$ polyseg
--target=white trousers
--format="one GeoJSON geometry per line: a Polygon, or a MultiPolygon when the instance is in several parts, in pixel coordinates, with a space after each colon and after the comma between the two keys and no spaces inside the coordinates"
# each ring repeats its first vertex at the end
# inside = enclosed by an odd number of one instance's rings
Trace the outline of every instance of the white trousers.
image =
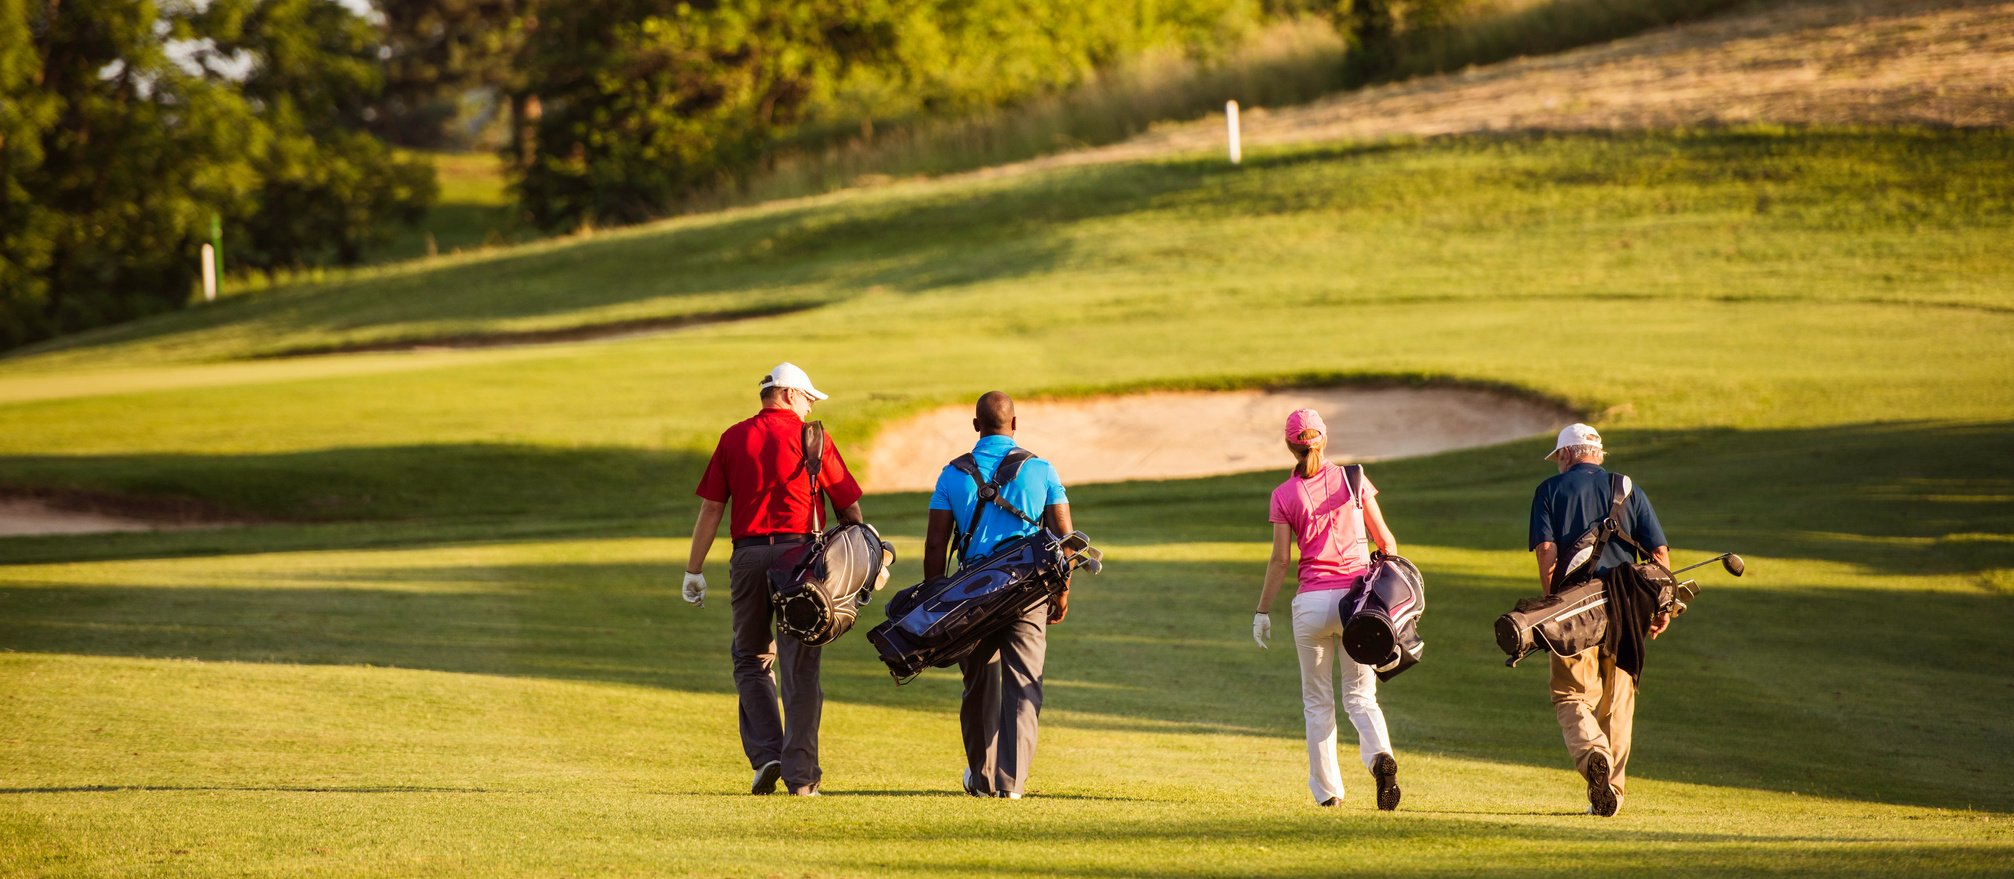
{"type": "Polygon", "coordinates": [[[1355,662],[1342,650],[1340,604],[1346,590],[1322,590],[1297,594],[1292,603],[1293,632],[1300,663],[1306,739],[1309,758],[1309,788],[1316,802],[1345,796],[1337,758],[1337,720],[1334,677],[1339,673],[1343,684],[1343,707],[1357,731],[1361,761],[1368,770],[1377,754],[1393,752],[1384,716],[1376,698],[1377,679],[1372,668],[1355,662]]]}

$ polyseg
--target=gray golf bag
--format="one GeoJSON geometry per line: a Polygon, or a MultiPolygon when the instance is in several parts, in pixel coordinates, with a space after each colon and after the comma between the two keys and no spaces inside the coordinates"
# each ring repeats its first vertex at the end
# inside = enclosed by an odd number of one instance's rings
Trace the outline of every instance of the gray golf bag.
{"type": "Polygon", "coordinates": [[[1416,566],[1402,556],[1379,554],[1364,581],[1342,599],[1343,637],[1344,650],[1354,661],[1372,667],[1381,681],[1389,680],[1419,662],[1424,650],[1424,642],[1417,629],[1425,604],[1423,579],[1416,566]]]}
{"type": "MultiPolygon", "coordinates": [[[[1514,667],[1526,654],[1542,649],[1565,658],[1606,642],[1610,620],[1610,582],[1622,575],[1619,569],[1599,575],[1593,573],[1608,539],[1619,538],[1629,545],[1640,559],[1651,555],[1619,526],[1630,487],[1628,477],[1611,473],[1611,506],[1608,517],[1568,546],[1554,582],[1566,585],[1545,596],[1520,598],[1510,612],[1499,617],[1494,626],[1497,645],[1509,656],[1505,665],[1514,667]]],[[[1654,593],[1650,605],[1659,612],[1684,608],[1699,592],[1695,580],[1677,582],[1669,570],[1653,561],[1630,565],[1636,578],[1654,593]]]]}
{"type": "Polygon", "coordinates": [[[812,646],[827,644],[849,631],[857,621],[858,609],[867,603],[873,592],[885,587],[896,553],[870,524],[840,525],[818,539],[786,552],[769,571],[779,631],[812,646]]]}
{"type": "MultiPolygon", "coordinates": [[[[1582,581],[1550,596],[1521,598],[1511,611],[1498,618],[1495,624],[1495,635],[1498,646],[1507,654],[1507,665],[1514,666],[1527,654],[1542,649],[1559,656],[1572,656],[1605,642],[1609,625],[1608,586],[1601,577],[1582,581]]],[[[1668,577],[1660,581],[1652,580],[1660,589],[1655,605],[1660,612],[1686,607],[1698,595],[1699,585],[1691,579],[1674,583],[1668,577]]]]}
{"type": "Polygon", "coordinates": [[[965,657],[986,637],[1064,592],[1072,571],[1081,566],[1095,574],[1101,569],[1101,555],[1080,531],[1060,538],[1046,530],[1005,542],[984,559],[949,576],[900,591],[888,606],[888,620],[872,628],[867,635],[898,684],[906,683],[927,668],[953,666],[965,657]]]}

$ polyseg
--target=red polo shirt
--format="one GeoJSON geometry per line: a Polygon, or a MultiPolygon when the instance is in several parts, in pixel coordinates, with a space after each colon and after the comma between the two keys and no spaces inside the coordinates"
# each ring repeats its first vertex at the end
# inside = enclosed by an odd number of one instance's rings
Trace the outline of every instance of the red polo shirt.
{"type": "MultiPolygon", "coordinates": [[[[730,504],[730,533],[733,538],[779,534],[803,534],[812,531],[812,494],[805,474],[802,441],[803,420],[791,409],[765,408],[747,420],[735,424],[723,433],[695,492],[701,498],[730,504]]],[[[846,467],[833,439],[827,435],[820,475],[821,486],[836,510],[855,504],[863,494],[846,467]]]]}

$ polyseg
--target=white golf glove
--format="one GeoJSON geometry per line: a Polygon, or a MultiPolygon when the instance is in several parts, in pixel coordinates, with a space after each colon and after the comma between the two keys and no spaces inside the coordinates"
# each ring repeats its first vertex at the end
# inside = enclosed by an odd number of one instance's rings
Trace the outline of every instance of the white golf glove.
{"type": "Polygon", "coordinates": [[[702,607],[707,589],[707,583],[702,573],[685,572],[682,589],[682,596],[685,601],[697,607],[702,607]]]}
{"type": "Polygon", "coordinates": [[[1272,622],[1270,616],[1264,613],[1255,613],[1252,626],[1252,632],[1255,642],[1263,649],[1267,648],[1267,642],[1272,633],[1272,622]]]}

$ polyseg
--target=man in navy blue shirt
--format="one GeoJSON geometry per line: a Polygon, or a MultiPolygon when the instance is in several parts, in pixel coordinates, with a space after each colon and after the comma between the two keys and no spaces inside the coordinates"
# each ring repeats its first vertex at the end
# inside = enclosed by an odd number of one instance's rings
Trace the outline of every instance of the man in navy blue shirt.
{"type": "MultiPolygon", "coordinates": [[[[1067,611],[1067,591],[1050,607],[1036,606],[1027,615],[985,639],[960,665],[964,683],[960,717],[967,761],[962,785],[969,795],[1019,799],[1023,793],[1036,743],[1048,625],[1061,622],[1067,611]]],[[[950,465],[941,472],[931,499],[924,554],[925,581],[943,577],[953,535],[960,535],[960,568],[986,558],[1000,543],[1037,532],[1037,527],[990,503],[982,504],[974,478],[950,465]]],[[[1058,535],[1073,531],[1067,496],[1053,466],[1038,458],[1028,458],[999,496],[1058,535]]],[[[997,390],[978,399],[973,426],[982,435],[972,453],[980,478],[991,481],[1004,457],[1016,447],[1013,436],[1018,424],[1012,399],[997,390]]]]}
{"type": "MultiPolygon", "coordinates": [[[[1570,755],[1588,784],[1589,813],[1612,817],[1620,808],[1631,741],[1636,681],[1627,671],[1616,668],[1615,657],[1598,645],[1572,657],[1551,657],[1551,697],[1570,755]]],[[[1560,547],[1572,545],[1607,518],[1612,502],[1610,475],[1600,466],[1606,459],[1601,437],[1591,426],[1576,423],[1562,430],[1548,459],[1556,464],[1560,473],[1539,485],[1532,502],[1529,547],[1536,555],[1541,586],[1549,593],[1561,584],[1556,582],[1586,559],[1559,559],[1560,547]]],[[[1658,563],[1669,566],[1667,541],[1647,496],[1624,477],[1627,497],[1618,528],[1650,552],[1658,563]]],[[[1620,539],[1610,539],[1592,566],[1595,574],[1633,561],[1633,550],[1620,539]]],[[[1653,620],[1648,634],[1654,639],[1670,622],[1670,614],[1659,614],[1653,620]]]]}

